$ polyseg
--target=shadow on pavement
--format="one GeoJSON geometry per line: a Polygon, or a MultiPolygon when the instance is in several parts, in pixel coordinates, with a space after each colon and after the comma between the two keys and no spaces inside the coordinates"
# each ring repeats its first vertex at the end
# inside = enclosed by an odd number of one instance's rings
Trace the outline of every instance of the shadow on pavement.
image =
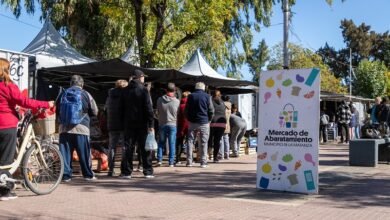
{"type": "Polygon", "coordinates": [[[320,174],[320,194],[335,202],[335,204],[341,201],[342,207],[355,208],[359,208],[369,206],[377,206],[390,207],[390,178],[387,176],[383,176],[379,175],[373,176],[366,175],[362,176],[357,176],[347,172],[324,172],[320,174]]]}

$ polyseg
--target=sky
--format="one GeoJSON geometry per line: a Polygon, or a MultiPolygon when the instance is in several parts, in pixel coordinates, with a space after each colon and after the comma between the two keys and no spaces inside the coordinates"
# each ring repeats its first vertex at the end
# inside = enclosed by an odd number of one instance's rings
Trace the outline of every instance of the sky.
{"type": "MultiPolygon", "coordinates": [[[[345,18],[353,20],[356,25],[364,23],[371,26],[371,30],[381,33],[390,30],[390,20],[388,17],[390,6],[390,0],[347,0],[343,2],[340,0],[334,0],[333,5],[329,6],[325,0],[297,0],[295,5],[291,9],[293,14],[289,36],[289,42],[295,43],[314,51],[325,45],[326,41],[331,46],[337,49],[345,47],[342,36],[340,26],[340,21],[345,18]]],[[[33,15],[29,15],[23,12],[17,22],[8,8],[0,5],[0,26],[2,31],[0,33],[0,49],[4,49],[14,51],[22,51],[28,44],[38,33],[43,24],[39,20],[40,15],[39,11],[33,15]]],[[[274,7],[271,22],[272,26],[262,28],[260,33],[255,34],[254,46],[264,38],[269,48],[283,41],[283,25],[279,24],[283,22],[283,16],[280,3],[274,7]]],[[[241,70],[245,79],[252,79],[246,67],[241,70]]]]}

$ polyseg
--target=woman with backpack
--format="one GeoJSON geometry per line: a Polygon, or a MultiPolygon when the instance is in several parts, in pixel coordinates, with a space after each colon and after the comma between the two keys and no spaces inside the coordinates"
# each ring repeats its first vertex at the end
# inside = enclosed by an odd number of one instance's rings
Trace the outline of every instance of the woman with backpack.
{"type": "MultiPolygon", "coordinates": [[[[17,134],[17,126],[19,119],[16,110],[16,106],[35,109],[42,108],[51,108],[55,105],[53,101],[48,102],[46,101],[39,101],[31,99],[22,94],[16,84],[11,80],[10,71],[10,63],[7,59],[0,58],[0,166],[9,165],[13,162],[16,148],[17,134]]],[[[0,202],[17,198],[17,196],[7,188],[0,187],[0,202]]]]}

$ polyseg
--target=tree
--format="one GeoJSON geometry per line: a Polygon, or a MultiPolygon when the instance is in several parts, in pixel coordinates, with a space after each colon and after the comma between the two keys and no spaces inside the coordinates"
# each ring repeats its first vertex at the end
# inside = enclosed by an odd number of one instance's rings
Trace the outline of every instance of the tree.
{"type": "MultiPolygon", "coordinates": [[[[321,70],[321,90],[326,91],[338,93],[346,93],[346,88],[342,86],[339,78],[335,77],[328,66],[323,62],[321,57],[310,50],[294,44],[289,44],[290,59],[290,63],[289,67],[292,69],[311,68],[316,67],[321,70]]],[[[268,66],[266,67],[270,70],[283,69],[282,44],[279,44],[272,48],[271,53],[271,58],[268,66]]]]}
{"type": "MultiPolygon", "coordinates": [[[[273,5],[281,2],[282,0],[177,0],[64,0],[39,0],[42,12],[42,19],[50,17],[56,27],[62,31],[71,44],[84,54],[96,59],[106,59],[120,56],[130,47],[134,49],[139,56],[139,64],[144,67],[171,67],[176,68],[181,66],[197,48],[201,49],[207,59],[214,68],[221,67],[239,77],[241,75],[237,70],[246,62],[252,62],[258,58],[252,46],[253,31],[260,31],[260,24],[269,25],[273,5]],[[242,49],[238,48],[242,45],[242,49]]],[[[20,15],[23,1],[28,14],[33,13],[35,9],[34,0],[1,0],[0,4],[8,6],[17,18],[20,15]]],[[[288,0],[291,5],[295,4],[295,0],[288,0]]],[[[330,5],[332,0],[326,0],[330,5]]]]}
{"type": "Polygon", "coordinates": [[[259,43],[259,44],[257,48],[251,50],[251,54],[247,57],[247,61],[249,68],[250,73],[253,75],[252,80],[253,81],[257,83],[259,79],[259,75],[261,71],[261,68],[265,66],[266,63],[269,59],[269,51],[264,39],[259,43]]]}
{"type": "Polygon", "coordinates": [[[336,77],[341,78],[348,76],[349,72],[349,50],[344,48],[339,50],[337,50],[326,43],[325,46],[317,50],[316,54],[318,54],[322,59],[325,64],[327,64],[336,77]]]}
{"type": "Polygon", "coordinates": [[[387,81],[386,84],[386,93],[385,93],[389,98],[390,96],[390,71],[389,69],[385,75],[387,77],[385,77],[387,81]]]}
{"type": "Polygon", "coordinates": [[[359,63],[356,72],[356,79],[354,82],[353,93],[369,98],[373,98],[379,96],[384,96],[386,88],[386,83],[388,83],[387,75],[387,68],[383,63],[379,61],[374,61],[364,60],[359,63]]]}
{"type": "Polygon", "coordinates": [[[144,67],[180,67],[197,48],[201,48],[202,52],[213,67],[220,66],[234,70],[245,62],[251,51],[251,44],[245,45],[243,49],[236,49],[239,42],[252,42],[252,28],[259,30],[259,24],[268,25],[274,0],[206,0],[179,1],[167,0],[100,0],[63,1],[41,0],[43,17],[50,17],[56,26],[63,29],[70,41],[85,54],[98,59],[104,59],[118,57],[129,47],[134,47],[139,55],[140,65],[144,67]]]}
{"type": "Polygon", "coordinates": [[[372,60],[385,61],[385,65],[390,69],[390,37],[389,32],[379,33],[372,31],[370,26],[363,23],[358,26],[351,20],[344,19],[341,22],[340,28],[342,29],[342,34],[347,47],[337,51],[327,44],[316,52],[322,57],[322,58],[325,63],[329,65],[330,69],[334,72],[337,77],[348,78],[349,70],[350,48],[352,52],[352,66],[354,67],[358,66],[361,60],[365,59],[372,60]]]}

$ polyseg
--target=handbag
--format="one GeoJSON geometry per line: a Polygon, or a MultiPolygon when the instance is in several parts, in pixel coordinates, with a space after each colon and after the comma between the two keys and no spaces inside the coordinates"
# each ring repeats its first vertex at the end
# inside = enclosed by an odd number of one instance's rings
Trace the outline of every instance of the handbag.
{"type": "Polygon", "coordinates": [[[145,150],[148,151],[153,151],[157,150],[157,143],[156,141],[154,132],[148,132],[147,139],[146,137],[145,150]]]}

